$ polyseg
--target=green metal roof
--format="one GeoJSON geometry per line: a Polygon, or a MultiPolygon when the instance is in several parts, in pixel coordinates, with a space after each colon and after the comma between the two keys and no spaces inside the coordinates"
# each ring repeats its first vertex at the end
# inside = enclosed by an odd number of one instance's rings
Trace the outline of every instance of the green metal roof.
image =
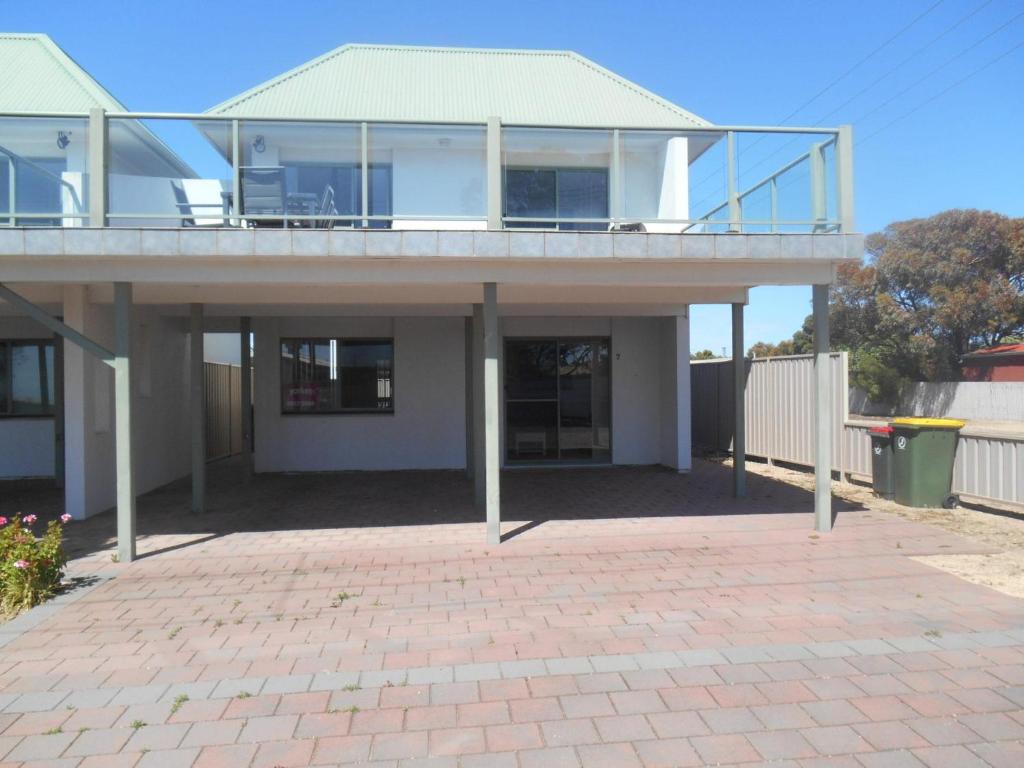
{"type": "Polygon", "coordinates": [[[100,85],[45,34],[15,33],[0,33],[0,101],[0,111],[83,112],[98,106],[113,111],[124,111],[125,107],[100,85]]]}
{"type": "Polygon", "coordinates": [[[208,114],[252,117],[337,119],[342,120],[450,122],[484,123],[491,116],[499,116],[505,124],[581,127],[638,127],[683,129],[711,126],[708,122],[571,51],[517,50],[348,44],[334,50],[209,109],[208,114]]]}

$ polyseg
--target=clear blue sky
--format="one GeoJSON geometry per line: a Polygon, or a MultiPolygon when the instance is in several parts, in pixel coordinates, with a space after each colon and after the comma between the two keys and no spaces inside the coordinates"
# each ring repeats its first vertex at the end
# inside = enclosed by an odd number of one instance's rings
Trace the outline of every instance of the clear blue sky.
{"type": "MultiPolygon", "coordinates": [[[[925,12],[925,16],[787,120],[787,124],[813,125],[830,113],[827,124],[853,123],[856,139],[856,203],[858,228],[869,233],[894,220],[924,216],[952,207],[981,207],[1021,217],[1024,211],[1024,46],[927,104],[923,103],[1024,40],[1024,2],[1017,0],[944,0],[926,0],[835,2],[812,0],[717,2],[631,0],[571,2],[521,0],[515,3],[412,1],[216,2],[193,0],[73,3],[0,0],[0,23],[7,31],[46,32],[125,104],[136,110],[197,112],[341,44],[357,42],[572,49],[713,122],[725,124],[778,124],[925,12]],[[912,115],[885,129],[886,124],[922,104],[912,115]]],[[[788,338],[809,311],[809,288],[762,288],[753,290],[746,320],[747,342],[788,338]]],[[[723,307],[694,307],[691,327],[693,348],[730,348],[728,310],[723,307]]]]}

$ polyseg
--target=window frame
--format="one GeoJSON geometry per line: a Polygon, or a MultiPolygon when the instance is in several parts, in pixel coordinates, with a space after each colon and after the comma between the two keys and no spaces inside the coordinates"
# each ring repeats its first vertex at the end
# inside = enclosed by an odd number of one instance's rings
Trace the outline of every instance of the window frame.
{"type": "MultiPolygon", "coordinates": [[[[393,336],[279,336],[278,343],[279,407],[281,416],[334,416],[367,415],[394,416],[396,412],[396,374],[396,344],[393,336]],[[330,343],[332,340],[337,342],[339,350],[347,342],[370,342],[379,344],[388,343],[391,348],[391,405],[388,409],[374,408],[344,408],[325,410],[290,410],[286,408],[285,383],[282,375],[281,364],[282,347],[285,343],[314,344],[330,343]]],[[[339,363],[339,384],[341,380],[342,367],[339,363]]]]}
{"type": "Polygon", "coordinates": [[[508,186],[507,175],[508,171],[519,172],[531,172],[550,171],[554,173],[554,193],[555,219],[562,218],[559,203],[559,174],[564,171],[600,171],[604,173],[607,192],[605,219],[610,219],[612,206],[611,169],[603,166],[573,166],[555,165],[547,166],[535,165],[503,165],[502,170],[502,222],[505,229],[517,229],[549,231],[606,232],[610,223],[598,221],[575,223],[571,222],[545,221],[545,217],[539,216],[532,220],[543,224],[549,223],[553,226],[531,226],[531,222],[508,222],[508,186]]]}
{"type": "Polygon", "coordinates": [[[52,338],[6,338],[0,339],[0,356],[3,360],[3,368],[5,372],[4,389],[3,396],[6,401],[6,406],[0,410],[0,421],[7,419],[51,419],[56,417],[56,409],[57,389],[59,385],[57,378],[57,358],[56,341],[52,338]],[[41,413],[17,413],[13,411],[13,378],[12,357],[11,350],[16,346],[53,347],[53,369],[52,373],[54,390],[52,397],[48,397],[47,407],[49,412],[41,413]]]}

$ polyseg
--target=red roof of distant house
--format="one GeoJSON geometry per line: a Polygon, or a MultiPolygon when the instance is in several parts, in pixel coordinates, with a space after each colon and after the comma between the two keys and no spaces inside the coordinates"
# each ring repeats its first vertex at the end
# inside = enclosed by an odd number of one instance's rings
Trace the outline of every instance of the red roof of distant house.
{"type": "Polygon", "coordinates": [[[977,350],[964,356],[964,359],[972,359],[985,358],[995,356],[1007,356],[1024,355],[1024,344],[1008,344],[977,350]]]}

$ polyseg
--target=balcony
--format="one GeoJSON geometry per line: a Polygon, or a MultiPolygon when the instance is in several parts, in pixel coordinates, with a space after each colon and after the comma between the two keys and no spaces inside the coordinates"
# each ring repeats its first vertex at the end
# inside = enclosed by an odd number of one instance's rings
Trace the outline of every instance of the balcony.
{"type": "Polygon", "coordinates": [[[88,114],[0,114],[0,227],[240,228],[442,230],[610,231],[684,234],[849,233],[853,228],[852,140],[849,128],[715,127],[690,130],[590,129],[504,125],[495,117],[486,124],[375,123],[224,118],[193,114],[112,113],[95,110],[88,114]]]}

